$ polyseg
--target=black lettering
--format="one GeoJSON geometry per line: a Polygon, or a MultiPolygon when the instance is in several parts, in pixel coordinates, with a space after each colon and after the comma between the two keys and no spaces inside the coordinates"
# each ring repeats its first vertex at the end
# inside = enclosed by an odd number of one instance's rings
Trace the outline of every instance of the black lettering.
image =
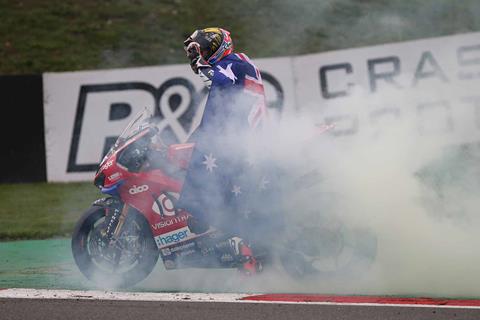
{"type": "Polygon", "coordinates": [[[357,133],[359,125],[358,122],[358,116],[354,115],[339,115],[335,116],[325,117],[325,123],[328,125],[335,125],[332,134],[335,136],[340,136],[353,135],[357,133]]]}
{"type": "MultiPolygon", "coordinates": [[[[111,103],[109,113],[109,121],[113,121],[120,120],[124,119],[130,116],[132,111],[132,106],[127,103],[119,102],[121,103],[111,103]]],[[[111,147],[117,140],[118,136],[105,137],[104,147],[102,154],[102,158],[104,157],[111,147]]]]}
{"type": "Polygon", "coordinates": [[[271,74],[264,71],[261,71],[261,76],[265,84],[269,84],[273,87],[276,94],[276,99],[272,101],[269,101],[267,106],[269,109],[273,109],[277,110],[280,115],[284,105],[284,92],[282,87],[279,81],[272,75],[271,74]]]}
{"type": "Polygon", "coordinates": [[[118,136],[114,137],[106,137],[105,140],[102,154],[102,158],[107,154],[110,149],[114,144],[118,138],[118,136]]]}
{"type": "Polygon", "coordinates": [[[394,77],[398,76],[401,72],[400,67],[400,61],[398,57],[394,56],[389,56],[391,57],[387,57],[381,58],[368,60],[367,64],[368,64],[369,79],[370,87],[371,92],[375,92],[377,89],[377,80],[383,80],[388,83],[393,85],[398,88],[402,88],[399,84],[395,82],[394,77]],[[393,68],[391,71],[385,72],[378,72],[375,70],[375,66],[381,64],[385,64],[387,63],[392,64],[393,68]]]}
{"type": "Polygon", "coordinates": [[[344,69],[346,74],[351,74],[353,71],[352,65],[348,63],[338,64],[332,65],[322,66],[319,71],[320,79],[320,83],[322,95],[325,99],[331,99],[346,96],[348,96],[349,92],[349,88],[353,86],[353,83],[348,83],[348,87],[342,91],[337,91],[333,92],[329,90],[328,85],[328,80],[327,73],[330,71],[339,70],[344,69]]]}
{"type": "Polygon", "coordinates": [[[463,46],[458,48],[457,51],[457,57],[458,61],[461,66],[480,65],[480,45],[473,45],[471,46],[463,46]],[[477,54],[476,56],[473,54],[477,54]]]}
{"type": "MultiPolygon", "coordinates": [[[[194,112],[197,110],[196,106],[207,92],[206,88],[200,92],[196,92],[192,84],[186,78],[173,78],[164,82],[158,89],[147,83],[139,82],[114,83],[94,85],[81,85],[80,90],[69,152],[67,168],[67,172],[88,172],[97,170],[98,163],[77,164],[77,155],[79,151],[80,140],[87,101],[87,96],[92,93],[136,90],[140,90],[148,92],[154,97],[155,105],[153,106],[155,111],[155,116],[161,119],[169,118],[168,120],[175,121],[187,131],[190,127],[194,112]],[[190,101],[185,112],[177,114],[176,110],[182,102],[183,97],[173,90],[167,90],[174,86],[182,86],[186,88],[190,95],[190,101]],[[167,91],[169,95],[166,99],[167,106],[160,106],[160,102],[162,97],[167,91]],[[169,109],[169,114],[164,114],[162,111],[169,109]]],[[[131,106],[126,103],[120,102],[110,104],[109,120],[114,121],[124,119],[131,111],[131,106]]],[[[178,138],[172,133],[171,122],[168,122],[164,127],[165,131],[162,131],[165,141],[169,143],[178,142],[178,138]]],[[[105,141],[103,153],[107,152],[106,151],[115,139],[115,137],[107,137],[105,141]]]]}
{"type": "Polygon", "coordinates": [[[443,71],[433,56],[431,52],[425,51],[422,55],[416,69],[413,82],[413,86],[416,86],[419,80],[429,78],[436,77],[440,79],[445,82],[449,82],[443,71]],[[428,61],[432,69],[431,71],[425,71],[424,69],[428,61]]]}
{"type": "Polygon", "coordinates": [[[95,92],[115,91],[138,90],[144,90],[150,92],[153,96],[155,93],[155,88],[147,83],[139,82],[133,82],[129,83],[116,83],[96,85],[83,85],[80,87],[80,91],[75,118],[70,147],[67,168],[67,172],[88,172],[97,170],[98,163],[84,164],[77,164],[77,156],[82,128],[86,104],[88,94],[95,92]]]}
{"type": "Polygon", "coordinates": [[[126,103],[112,103],[110,106],[109,116],[109,120],[112,121],[117,120],[121,120],[126,118],[131,115],[132,109],[132,108],[130,104],[126,103]]]}

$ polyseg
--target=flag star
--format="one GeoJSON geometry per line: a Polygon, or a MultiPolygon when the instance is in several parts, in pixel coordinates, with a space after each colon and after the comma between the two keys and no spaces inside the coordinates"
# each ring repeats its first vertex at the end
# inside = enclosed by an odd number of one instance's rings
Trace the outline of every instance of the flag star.
{"type": "Polygon", "coordinates": [[[216,163],[215,163],[217,159],[213,157],[214,156],[210,153],[207,157],[207,155],[204,155],[205,160],[201,163],[205,165],[207,171],[212,172],[215,167],[216,169],[217,165],[216,163]]]}
{"type": "Polygon", "coordinates": [[[264,190],[267,189],[267,185],[271,182],[265,177],[263,177],[260,183],[260,190],[264,190]]]}
{"type": "Polygon", "coordinates": [[[236,185],[234,185],[232,190],[230,191],[235,194],[236,197],[238,197],[238,195],[242,193],[241,191],[241,187],[236,185]]]}
{"type": "Polygon", "coordinates": [[[219,72],[229,79],[232,80],[232,83],[235,84],[235,81],[238,79],[232,70],[232,63],[229,63],[225,69],[220,66],[220,65],[216,67],[219,69],[219,72]]]}

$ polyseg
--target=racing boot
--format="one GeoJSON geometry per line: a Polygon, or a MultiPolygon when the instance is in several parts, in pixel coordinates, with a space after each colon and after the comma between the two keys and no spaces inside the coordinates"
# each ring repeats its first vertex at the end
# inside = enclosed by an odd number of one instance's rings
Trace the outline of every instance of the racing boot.
{"type": "Polygon", "coordinates": [[[255,258],[252,251],[251,247],[247,245],[244,241],[241,241],[238,246],[239,252],[240,252],[240,256],[243,262],[242,266],[238,268],[238,271],[244,275],[251,276],[261,272],[263,269],[262,263],[255,258]]]}
{"type": "Polygon", "coordinates": [[[238,237],[232,237],[220,242],[216,246],[216,248],[221,255],[220,259],[225,263],[231,262],[233,265],[238,265],[238,271],[242,274],[247,276],[251,276],[256,274],[262,271],[262,264],[255,258],[252,250],[250,246],[242,239],[238,237]]]}

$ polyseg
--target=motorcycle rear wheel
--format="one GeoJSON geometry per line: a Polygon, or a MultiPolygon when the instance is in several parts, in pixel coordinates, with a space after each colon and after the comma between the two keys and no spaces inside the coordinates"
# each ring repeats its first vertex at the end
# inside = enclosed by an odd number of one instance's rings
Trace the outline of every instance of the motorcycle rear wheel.
{"type": "Polygon", "coordinates": [[[352,275],[358,276],[358,274],[368,269],[375,259],[377,254],[377,238],[370,230],[360,228],[346,229],[333,233],[328,236],[323,236],[321,229],[311,229],[318,234],[315,238],[311,233],[309,237],[302,239],[299,238],[292,240],[280,257],[281,262],[288,274],[295,278],[302,278],[312,276],[319,276],[334,277],[338,276],[345,277],[352,275]]]}
{"type": "Polygon", "coordinates": [[[131,210],[128,215],[119,237],[111,246],[102,235],[102,228],[104,230],[105,208],[97,206],[93,206],[87,210],[78,222],[73,233],[71,246],[75,262],[82,273],[90,280],[105,287],[114,288],[130,287],[141,281],[150,274],[157,262],[159,253],[146,219],[138,212],[131,210]]]}

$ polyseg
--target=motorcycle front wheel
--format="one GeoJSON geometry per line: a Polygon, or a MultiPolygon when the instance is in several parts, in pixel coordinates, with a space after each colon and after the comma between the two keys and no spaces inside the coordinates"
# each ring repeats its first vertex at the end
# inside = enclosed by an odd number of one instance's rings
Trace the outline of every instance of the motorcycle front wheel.
{"type": "Polygon", "coordinates": [[[90,280],[102,286],[110,288],[129,287],[134,285],[144,279],[150,274],[157,262],[159,253],[147,221],[141,214],[134,210],[129,212],[118,239],[111,241],[105,237],[105,207],[93,206],[87,210],[78,222],[74,230],[72,238],[72,251],[75,262],[82,273],[90,280]]]}

